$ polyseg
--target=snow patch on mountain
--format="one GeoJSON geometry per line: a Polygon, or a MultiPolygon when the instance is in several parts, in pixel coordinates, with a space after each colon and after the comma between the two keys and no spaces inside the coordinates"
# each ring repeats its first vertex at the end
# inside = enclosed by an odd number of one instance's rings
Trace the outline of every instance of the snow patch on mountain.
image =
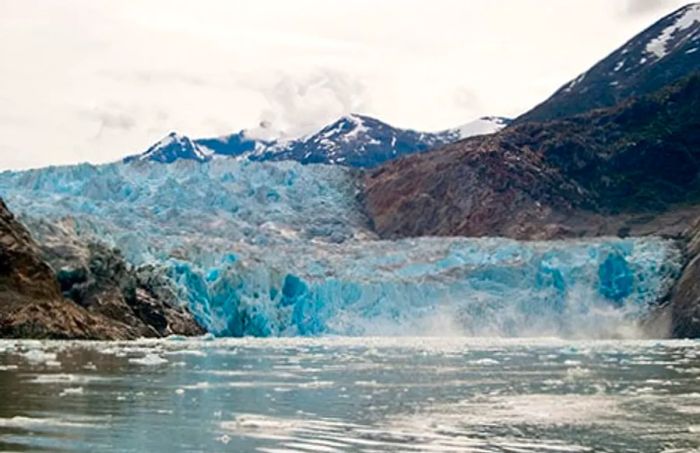
{"type": "Polygon", "coordinates": [[[583,81],[586,76],[586,72],[584,72],[574,79],[568,84],[565,86],[564,91],[567,92],[571,92],[574,87],[575,87],[583,81]]]}
{"type": "Polygon", "coordinates": [[[700,3],[693,3],[677,10],[660,19],[632,38],[623,45],[589,69],[564,85],[549,98],[531,110],[514,120],[515,124],[527,121],[545,121],[562,118],[600,108],[609,107],[632,97],[648,94],[686,77],[700,68],[700,52],[695,51],[700,45],[700,3]]]}
{"type": "Polygon", "coordinates": [[[467,138],[473,136],[495,133],[509,124],[509,119],[502,117],[489,116],[487,117],[483,117],[454,129],[459,135],[460,139],[467,138]]]}
{"type": "Polygon", "coordinates": [[[677,13],[677,17],[674,23],[668,26],[655,38],[648,43],[646,47],[646,52],[660,59],[666,56],[668,52],[668,47],[669,43],[676,33],[687,29],[700,22],[700,4],[691,4],[677,13]]]}

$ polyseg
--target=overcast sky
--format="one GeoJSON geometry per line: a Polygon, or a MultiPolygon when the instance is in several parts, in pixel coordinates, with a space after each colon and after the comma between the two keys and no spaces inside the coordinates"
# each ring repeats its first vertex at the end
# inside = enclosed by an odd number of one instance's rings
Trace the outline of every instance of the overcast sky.
{"type": "Polygon", "coordinates": [[[533,106],[647,26],[688,1],[660,0],[225,0],[0,0],[0,170],[89,161],[104,162],[143,150],[173,129],[193,137],[216,136],[255,126],[263,119],[292,135],[304,133],[349,112],[366,113],[398,126],[430,131],[456,126],[483,115],[515,116],[533,106]]]}

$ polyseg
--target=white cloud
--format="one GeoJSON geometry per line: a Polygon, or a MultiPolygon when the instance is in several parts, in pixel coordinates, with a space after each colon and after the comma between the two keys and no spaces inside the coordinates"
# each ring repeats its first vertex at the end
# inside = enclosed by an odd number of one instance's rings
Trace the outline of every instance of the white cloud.
{"type": "Polygon", "coordinates": [[[267,101],[268,105],[260,114],[260,122],[270,123],[274,128],[284,131],[290,136],[299,136],[313,131],[318,125],[327,123],[344,114],[365,110],[367,106],[364,84],[360,81],[331,70],[327,70],[301,77],[288,74],[282,75],[272,86],[258,88],[267,101]]]}
{"type": "Polygon", "coordinates": [[[634,15],[645,14],[659,11],[663,11],[664,9],[668,9],[669,4],[674,2],[666,2],[658,0],[627,0],[627,4],[624,12],[627,14],[634,15]]]}
{"type": "Polygon", "coordinates": [[[436,130],[461,124],[481,115],[516,115],[532,106],[663,14],[681,5],[684,1],[669,0],[653,12],[637,0],[635,8],[645,13],[629,14],[629,0],[381,0],[330,1],[326,0],[201,0],[197,2],[174,0],[111,1],[107,0],[2,0],[0,19],[0,127],[0,168],[16,168],[83,161],[105,162],[142,150],[172,129],[194,136],[214,136],[254,126],[263,119],[293,134],[302,133],[351,110],[374,115],[399,126],[436,130]]]}

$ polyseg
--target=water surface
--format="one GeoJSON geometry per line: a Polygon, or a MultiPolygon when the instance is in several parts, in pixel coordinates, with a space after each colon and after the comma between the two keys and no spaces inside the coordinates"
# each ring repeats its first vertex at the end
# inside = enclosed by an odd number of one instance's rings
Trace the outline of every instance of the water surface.
{"type": "Polygon", "coordinates": [[[587,452],[700,452],[700,341],[637,341],[575,342],[551,339],[523,340],[486,340],[443,338],[332,338],[166,340],[123,343],[0,341],[0,451],[143,451],[328,452],[587,452]]]}

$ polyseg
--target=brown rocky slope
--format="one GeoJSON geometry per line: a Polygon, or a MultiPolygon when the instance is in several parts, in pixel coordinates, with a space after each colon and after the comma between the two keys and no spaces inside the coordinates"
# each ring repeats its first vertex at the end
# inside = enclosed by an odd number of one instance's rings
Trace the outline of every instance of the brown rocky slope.
{"type": "Polygon", "coordinates": [[[196,335],[204,332],[187,311],[168,298],[157,278],[145,270],[138,272],[128,267],[118,253],[98,244],[81,244],[63,237],[56,244],[65,239],[61,246],[51,245],[39,246],[0,199],[0,337],[13,338],[94,339],[132,339],[140,337],[154,337],[172,334],[196,335]],[[61,266],[58,276],[47,260],[47,256],[52,264],[61,266]]]}
{"type": "Polygon", "coordinates": [[[519,239],[547,239],[573,237],[659,233],[678,236],[700,212],[700,75],[696,74],[652,95],[626,101],[618,106],[547,123],[525,123],[509,127],[497,134],[471,138],[428,153],[399,159],[366,174],[363,200],[377,232],[384,238],[429,235],[503,236],[519,239]]]}

